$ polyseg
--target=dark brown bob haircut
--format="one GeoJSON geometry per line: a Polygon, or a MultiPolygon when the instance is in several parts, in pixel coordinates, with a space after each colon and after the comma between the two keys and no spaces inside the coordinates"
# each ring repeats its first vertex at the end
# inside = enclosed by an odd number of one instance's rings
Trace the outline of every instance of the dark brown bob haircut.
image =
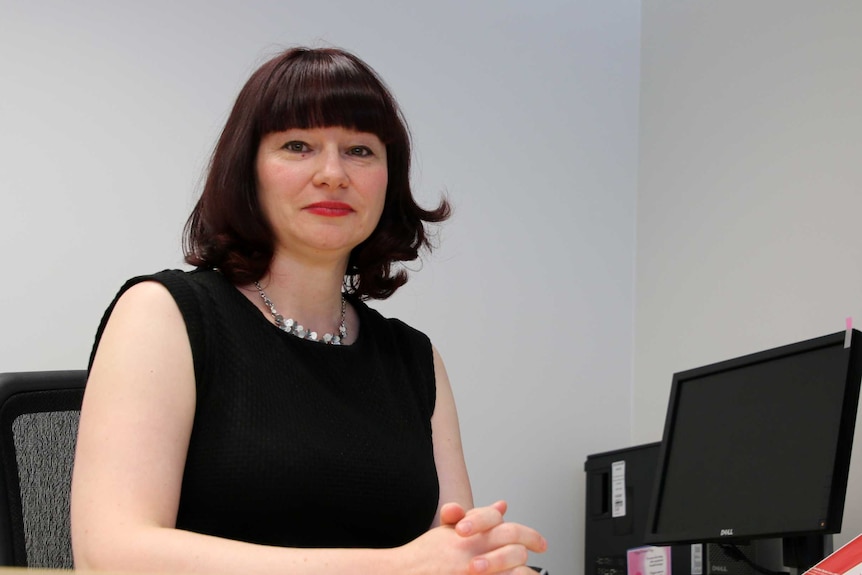
{"type": "Polygon", "coordinates": [[[416,260],[421,249],[431,250],[426,224],[441,222],[451,214],[449,205],[444,198],[435,210],[424,210],[414,201],[409,182],[411,147],[409,132],[396,101],[378,75],[358,57],[340,49],[292,48],[271,59],[254,72],[240,92],[214,150],[202,193],[185,226],[183,244],[186,262],[197,267],[218,269],[232,282],[239,285],[259,280],[268,271],[274,252],[274,234],[260,207],[256,185],[255,162],[260,140],[268,133],[296,128],[305,129],[337,126],[375,134],[386,145],[388,178],[385,202],[380,221],[371,235],[351,252],[345,277],[347,291],[363,299],[385,299],[407,281],[407,272],[400,266],[393,270],[393,263],[416,260]]]}

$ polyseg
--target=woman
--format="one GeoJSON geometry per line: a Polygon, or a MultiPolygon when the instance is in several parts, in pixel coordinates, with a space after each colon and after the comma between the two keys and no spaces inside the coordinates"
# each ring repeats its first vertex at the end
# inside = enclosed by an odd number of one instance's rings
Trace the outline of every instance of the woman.
{"type": "Polygon", "coordinates": [[[527,551],[544,551],[546,543],[534,529],[503,521],[505,502],[475,510],[462,452],[454,401],[443,363],[425,335],[396,320],[387,320],[363,304],[364,299],[388,297],[408,279],[393,263],[412,260],[428,242],[423,225],[447,218],[448,204],[427,212],[416,205],[409,188],[410,139],[394,99],[373,71],[355,56],[337,49],[291,49],[263,65],[244,86],[216,146],[203,193],[186,227],[186,260],[197,268],[194,272],[169,271],[128,281],[107,311],[97,334],[81,418],[72,494],[73,546],[77,568],[183,573],[526,573],[527,551]]]}

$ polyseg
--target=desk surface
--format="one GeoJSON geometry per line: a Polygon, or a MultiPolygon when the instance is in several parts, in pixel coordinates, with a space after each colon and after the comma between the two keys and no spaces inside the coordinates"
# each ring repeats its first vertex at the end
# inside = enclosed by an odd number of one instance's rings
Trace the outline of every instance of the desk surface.
{"type": "MultiPolygon", "coordinates": [[[[129,575],[131,574],[115,571],[93,571],[75,570],[57,569],[35,568],[16,567],[0,566],[0,575],[62,575],[66,574],[87,575],[129,575]]],[[[153,575],[167,575],[162,573],[153,575]]]]}

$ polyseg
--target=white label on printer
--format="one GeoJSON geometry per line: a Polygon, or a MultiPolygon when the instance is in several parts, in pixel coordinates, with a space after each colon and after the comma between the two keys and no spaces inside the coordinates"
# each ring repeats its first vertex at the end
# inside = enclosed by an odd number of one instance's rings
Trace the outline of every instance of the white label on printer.
{"type": "Polygon", "coordinates": [[[625,461],[612,462],[611,486],[612,504],[612,517],[622,517],[626,515],[626,501],[625,478],[625,461]]]}
{"type": "Polygon", "coordinates": [[[691,575],[703,575],[703,548],[702,544],[691,544],[691,575]]]}

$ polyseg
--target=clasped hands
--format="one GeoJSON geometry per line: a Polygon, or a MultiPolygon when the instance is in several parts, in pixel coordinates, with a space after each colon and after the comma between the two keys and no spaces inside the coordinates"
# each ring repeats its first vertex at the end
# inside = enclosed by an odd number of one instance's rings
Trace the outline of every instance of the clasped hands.
{"type": "Polygon", "coordinates": [[[446,575],[535,575],[534,571],[526,566],[529,552],[543,553],[547,547],[545,539],[535,530],[516,523],[503,521],[508,506],[503,500],[489,506],[473,508],[467,512],[457,503],[446,503],[440,510],[440,526],[431,530],[407,546],[419,544],[422,551],[418,554],[427,562],[423,565],[432,572],[446,573],[446,575]]]}

